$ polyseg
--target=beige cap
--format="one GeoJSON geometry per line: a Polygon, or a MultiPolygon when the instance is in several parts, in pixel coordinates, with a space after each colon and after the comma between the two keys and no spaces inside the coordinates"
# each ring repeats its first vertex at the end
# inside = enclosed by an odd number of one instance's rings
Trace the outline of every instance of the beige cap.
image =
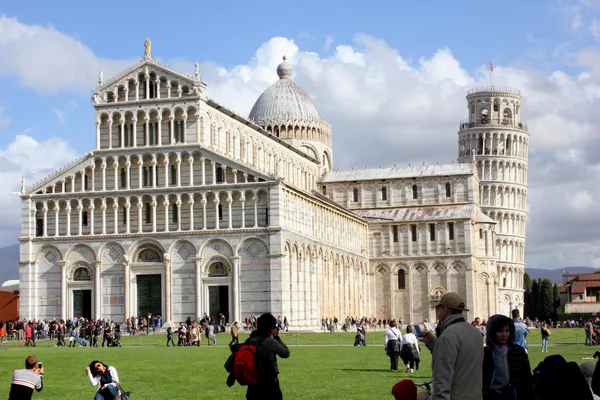
{"type": "Polygon", "coordinates": [[[441,300],[439,302],[436,306],[445,306],[451,309],[462,311],[470,311],[466,307],[464,299],[457,293],[449,292],[442,296],[441,300]]]}

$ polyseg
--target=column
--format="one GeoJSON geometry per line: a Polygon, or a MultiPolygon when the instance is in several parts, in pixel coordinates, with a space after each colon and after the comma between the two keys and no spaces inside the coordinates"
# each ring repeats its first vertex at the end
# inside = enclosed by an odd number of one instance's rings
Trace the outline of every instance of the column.
{"type": "Polygon", "coordinates": [[[106,191],[106,167],[107,169],[106,159],[104,158],[102,158],[102,162],[101,166],[102,172],[102,191],[106,191]]]}
{"type": "Polygon", "coordinates": [[[85,177],[86,177],[85,173],[85,169],[81,171],[80,170],[81,178],[81,192],[84,193],[85,193],[85,177]]]}
{"type": "Polygon", "coordinates": [[[138,101],[139,99],[139,81],[136,80],[135,83],[135,100],[138,101]]]}
{"type": "Polygon", "coordinates": [[[129,159],[129,157],[125,164],[126,170],[126,189],[129,190],[130,190],[130,171],[131,163],[129,159]]]}
{"type": "Polygon", "coordinates": [[[130,211],[131,205],[130,200],[128,197],[124,206],[125,206],[126,211],[126,233],[129,234],[130,232],[130,211]]]}
{"type": "Polygon", "coordinates": [[[188,203],[190,207],[190,226],[189,230],[194,230],[194,201],[192,196],[190,193],[190,198],[188,201],[188,203]]]}
{"type": "Polygon", "coordinates": [[[71,235],[71,207],[70,202],[67,202],[66,208],[67,218],[67,226],[66,235],[69,236],[71,235]]]}
{"type": "Polygon", "coordinates": [[[176,160],[177,170],[177,187],[181,187],[181,159],[179,155],[178,156],[176,160]]]}
{"type": "Polygon", "coordinates": [[[156,98],[159,99],[160,99],[160,80],[158,79],[155,80],[156,88],[156,98]]]}
{"type": "Polygon", "coordinates": [[[211,163],[212,171],[212,180],[211,182],[213,185],[216,184],[216,164],[213,160],[211,163]]]}
{"type": "MultiPolygon", "coordinates": [[[[241,212],[242,223],[241,227],[244,228],[246,228],[245,223],[245,198],[243,197],[239,200],[241,201],[241,205],[242,213],[241,212]]],[[[244,196],[243,194],[242,196],[244,196]]]]}
{"type": "Polygon", "coordinates": [[[171,98],[171,81],[169,80],[168,79],[166,83],[167,89],[167,98],[171,98]]]}
{"type": "MultiPolygon", "coordinates": [[[[162,144],[161,133],[162,117],[163,116],[159,115],[157,117],[157,132],[158,138],[157,142],[158,146],[161,146],[162,144]]],[[[158,88],[157,89],[157,90],[159,94],[158,88]]],[[[158,87],[158,85],[156,86],[158,87]]]]}
{"type": "MultiPolygon", "coordinates": [[[[60,209],[56,202],[55,205],[53,209],[55,213],[55,236],[58,237],[59,235],[59,211],[60,209]]],[[[44,228],[46,224],[44,221],[44,228]]]]}
{"type": "Polygon", "coordinates": [[[138,188],[141,189],[142,189],[143,185],[143,164],[141,159],[138,159],[137,163],[138,167],[138,172],[139,176],[138,181],[138,188]]]}
{"type": "Polygon", "coordinates": [[[194,184],[194,168],[193,170],[194,159],[191,155],[188,159],[189,167],[189,171],[190,177],[189,186],[193,186],[194,184]]]}
{"type": "Polygon", "coordinates": [[[118,161],[115,161],[113,165],[114,171],[114,190],[117,191],[118,191],[119,187],[119,180],[118,165],[118,161]]]}
{"type": "Polygon", "coordinates": [[[113,121],[111,117],[110,119],[108,119],[109,128],[108,139],[108,149],[112,149],[112,125],[113,121]]]}
{"type": "Polygon", "coordinates": [[[127,87],[124,88],[125,98],[125,102],[128,102],[129,100],[129,88],[127,87]]]}
{"type": "Polygon", "coordinates": [[[201,139],[201,134],[200,117],[200,113],[197,113],[193,115],[196,117],[196,143],[200,144],[202,142],[201,139]]]}
{"type": "Polygon", "coordinates": [[[124,272],[124,318],[131,318],[130,305],[130,283],[131,277],[129,259],[125,258],[123,262],[124,272]]]}
{"type": "Polygon", "coordinates": [[[258,197],[257,193],[254,193],[254,228],[257,228],[258,226],[258,218],[257,209],[258,197]]]}
{"type": "Polygon", "coordinates": [[[203,215],[202,217],[203,221],[203,225],[202,229],[205,230],[207,229],[206,216],[206,207],[207,201],[204,194],[202,196],[201,202],[203,210],[203,215]]]}
{"type": "Polygon", "coordinates": [[[187,114],[183,114],[182,119],[181,125],[181,129],[182,135],[180,139],[181,139],[181,143],[186,143],[186,139],[187,123],[187,114]]]}
{"type": "Polygon", "coordinates": [[[203,315],[202,310],[202,287],[201,270],[203,262],[203,258],[197,258],[195,264],[195,269],[196,291],[196,320],[200,318],[203,315]]]}
{"type": "Polygon", "coordinates": [[[43,237],[46,237],[47,235],[47,210],[48,212],[47,202],[45,201],[44,200],[42,209],[43,213],[43,237]]]}
{"type": "Polygon", "coordinates": [[[82,201],[80,200],[78,200],[78,204],[77,208],[78,212],[78,235],[81,236],[82,234],[82,209],[83,211],[82,201]]]}
{"type": "Polygon", "coordinates": [[[95,121],[96,129],[96,149],[99,150],[100,148],[101,143],[100,140],[100,121],[98,120],[95,121]]]}
{"type": "MultiPolygon", "coordinates": [[[[137,147],[137,117],[135,117],[132,119],[133,129],[133,134],[132,132],[133,138],[131,139],[133,139],[132,143],[133,147],[137,147]]],[[[137,89],[136,91],[136,98],[137,96],[137,89]]]]}
{"type": "Polygon", "coordinates": [[[177,231],[181,231],[181,207],[182,201],[181,203],[180,194],[179,196],[178,194],[176,203],[177,209],[177,231]]]}
{"type": "Polygon", "coordinates": [[[93,163],[90,165],[91,173],[91,191],[94,192],[95,190],[95,163],[93,163]]]}
{"type": "Polygon", "coordinates": [[[102,215],[102,234],[105,235],[106,235],[106,210],[107,206],[106,203],[106,199],[103,198],[102,201],[101,205],[102,215]]]}
{"type": "Polygon", "coordinates": [[[237,184],[238,183],[237,174],[238,171],[235,169],[232,170],[232,171],[234,179],[234,184],[237,184]]]}
{"type": "Polygon", "coordinates": [[[206,176],[205,159],[206,158],[202,157],[200,158],[201,166],[201,172],[202,176],[201,179],[202,185],[205,185],[206,183],[206,179],[205,181],[206,176]]]}
{"type": "Polygon", "coordinates": [[[121,118],[120,131],[120,148],[124,148],[125,146],[124,147],[125,139],[124,141],[125,130],[124,125],[125,121],[124,118],[121,118]]]}
{"type": "Polygon", "coordinates": [[[165,320],[167,322],[172,322],[172,312],[171,307],[172,309],[171,298],[171,261],[169,257],[164,257],[165,261],[164,260],[165,268],[165,304],[166,311],[165,320]]]}
{"type": "Polygon", "coordinates": [[[60,261],[59,264],[61,268],[61,318],[64,319],[68,318],[67,313],[67,271],[68,261],[60,261]]]}
{"type": "Polygon", "coordinates": [[[165,232],[169,232],[169,201],[167,197],[163,203],[165,210],[165,232]]]}
{"type": "Polygon", "coordinates": [[[71,193],[75,193],[75,186],[76,182],[75,177],[76,179],[76,174],[72,174],[71,177],[72,184],[71,189],[71,193]]]}
{"type": "Polygon", "coordinates": [[[94,199],[91,199],[91,202],[89,208],[90,213],[89,217],[90,231],[90,235],[94,235],[94,209],[95,211],[94,199]]]}
{"type": "Polygon", "coordinates": [[[118,234],[118,200],[119,199],[115,198],[112,206],[114,213],[114,229],[113,233],[116,234],[118,234]]]}
{"type": "Polygon", "coordinates": [[[155,233],[156,231],[156,210],[157,204],[155,196],[153,196],[153,199],[151,204],[152,208],[152,232],[155,233]]]}
{"type": "Polygon", "coordinates": [[[94,278],[95,288],[95,318],[100,321],[101,317],[102,311],[101,313],[102,307],[102,295],[101,290],[102,292],[101,278],[102,280],[101,274],[102,264],[100,260],[94,264],[95,268],[95,274],[94,278]]]}
{"type": "Polygon", "coordinates": [[[147,148],[149,145],[149,120],[150,120],[148,116],[147,115],[144,119],[145,123],[145,134],[144,136],[145,144],[144,144],[147,148]]]}
{"type": "Polygon", "coordinates": [[[165,182],[164,187],[168,187],[169,185],[170,174],[169,173],[169,162],[168,158],[163,159],[164,169],[165,182]]]}
{"type": "Polygon", "coordinates": [[[153,159],[151,163],[152,171],[152,187],[155,188],[157,187],[157,171],[156,166],[157,164],[156,157],[157,156],[153,155],[153,159]]]}
{"type": "Polygon", "coordinates": [[[231,195],[229,195],[226,200],[226,201],[228,205],[228,228],[231,229],[232,229],[232,199],[231,195]]]}
{"type": "Polygon", "coordinates": [[[240,308],[240,257],[232,257],[231,259],[233,268],[232,269],[232,284],[233,302],[232,309],[233,317],[233,321],[241,321],[240,308]]]}

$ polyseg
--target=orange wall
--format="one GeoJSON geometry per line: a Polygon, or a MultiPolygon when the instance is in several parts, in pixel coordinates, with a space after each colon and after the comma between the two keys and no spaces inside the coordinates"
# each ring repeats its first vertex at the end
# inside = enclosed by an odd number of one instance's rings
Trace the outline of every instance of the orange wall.
{"type": "Polygon", "coordinates": [[[18,319],[19,315],[19,295],[18,291],[0,291],[0,321],[6,321],[11,320],[18,319]]]}

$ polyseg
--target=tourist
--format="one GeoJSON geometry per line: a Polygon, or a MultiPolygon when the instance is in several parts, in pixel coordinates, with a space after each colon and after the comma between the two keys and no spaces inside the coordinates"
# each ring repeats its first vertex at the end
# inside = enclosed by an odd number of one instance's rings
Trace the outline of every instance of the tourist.
{"type": "Polygon", "coordinates": [[[545,321],[543,321],[541,327],[542,347],[542,352],[548,352],[548,341],[550,334],[550,332],[545,321]]]}
{"type": "Polygon", "coordinates": [[[38,392],[42,391],[43,385],[43,381],[42,381],[44,370],[42,363],[38,363],[38,358],[34,355],[29,355],[25,361],[25,369],[17,370],[13,371],[11,386],[8,400],[28,400],[32,398],[34,389],[38,392]]]}
{"type": "Polygon", "coordinates": [[[445,294],[435,308],[437,317],[439,321],[440,334],[437,338],[432,335],[431,331],[423,331],[423,340],[432,354],[433,390],[432,400],[446,400],[450,399],[471,400],[482,400],[482,379],[483,347],[481,343],[481,332],[466,321],[462,313],[468,310],[462,297],[456,293],[449,292],[445,294]]]}
{"type": "Polygon", "coordinates": [[[484,352],[482,386],[483,398],[491,400],[507,400],[515,398],[521,400],[528,400],[533,399],[533,384],[530,363],[525,349],[514,341],[516,328],[513,320],[503,315],[498,314],[489,318],[486,335],[487,345],[484,352]]]}
{"type": "MultiPolygon", "coordinates": [[[[232,325],[230,331],[231,329],[231,334],[232,338],[229,344],[229,346],[236,345],[238,344],[238,329],[239,329],[238,325],[238,321],[235,321],[232,325]]],[[[279,330],[279,325],[276,321],[276,325],[278,328],[279,330]]]]}
{"type": "Polygon", "coordinates": [[[417,339],[413,331],[413,327],[409,324],[406,329],[406,334],[402,338],[400,350],[400,356],[406,366],[406,372],[410,372],[413,373],[415,369],[418,370],[420,361],[420,350],[417,339]]]}
{"type": "Polygon", "coordinates": [[[528,333],[529,335],[529,330],[527,326],[520,318],[520,313],[518,309],[514,309],[512,312],[512,317],[515,328],[514,342],[524,348],[527,352],[528,347],[527,338],[528,333]]]}
{"type": "Polygon", "coordinates": [[[94,399],[95,400],[118,400],[120,387],[118,374],[116,369],[112,366],[108,366],[100,361],[95,360],[90,363],[89,367],[86,367],[86,372],[88,376],[90,384],[93,386],[98,386],[94,399]]]}
{"type": "Polygon", "coordinates": [[[251,333],[245,343],[261,344],[269,350],[269,356],[272,366],[272,370],[268,372],[269,376],[262,376],[263,383],[256,385],[249,384],[246,395],[246,400],[262,400],[266,399],[273,400],[280,400],[283,396],[280,388],[278,376],[279,372],[277,362],[277,357],[286,358],[290,357],[290,352],[287,346],[280,339],[275,317],[269,313],[264,313],[257,320],[257,329],[251,333]]]}
{"type": "Polygon", "coordinates": [[[397,320],[392,320],[389,325],[389,328],[386,330],[384,346],[386,353],[390,359],[390,367],[391,371],[396,372],[398,369],[398,362],[400,351],[400,345],[402,338],[401,332],[397,328],[397,320]]]}

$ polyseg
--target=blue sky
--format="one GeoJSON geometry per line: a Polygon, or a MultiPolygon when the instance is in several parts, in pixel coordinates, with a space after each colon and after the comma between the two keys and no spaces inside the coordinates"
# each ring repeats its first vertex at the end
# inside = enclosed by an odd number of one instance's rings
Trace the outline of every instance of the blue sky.
{"type": "MultiPolygon", "coordinates": [[[[488,59],[494,63],[494,84],[515,86],[524,92],[523,119],[529,124],[531,135],[527,264],[533,267],[558,268],[574,265],[600,265],[600,213],[590,212],[600,207],[600,129],[600,0],[546,0],[489,2],[475,1],[446,2],[310,1],[295,2],[145,2],[142,7],[132,2],[28,1],[0,5],[0,179],[11,191],[18,190],[21,174],[32,184],[95,146],[94,115],[90,97],[101,67],[106,79],[142,58],[144,37],[151,38],[154,58],[192,74],[194,60],[200,61],[202,78],[208,85],[208,96],[245,115],[261,92],[276,79],[275,68],[285,53],[294,67],[293,79],[312,96],[323,117],[333,125],[334,165],[341,168],[417,163],[453,162],[457,157],[456,133],[459,121],[466,116],[465,94],[469,88],[488,84],[488,59]]],[[[15,243],[18,235],[18,198],[0,192],[0,247],[15,243]]]]}

